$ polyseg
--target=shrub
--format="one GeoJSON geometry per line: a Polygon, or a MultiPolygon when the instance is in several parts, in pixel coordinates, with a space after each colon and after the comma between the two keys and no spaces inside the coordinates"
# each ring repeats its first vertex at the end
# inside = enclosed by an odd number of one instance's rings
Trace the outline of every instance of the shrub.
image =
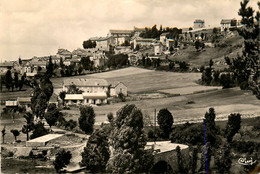
{"type": "Polygon", "coordinates": [[[72,158],[72,155],[70,151],[68,151],[66,152],[63,148],[63,150],[57,153],[55,159],[55,161],[53,163],[55,168],[57,172],[60,172],[61,169],[65,167],[70,163],[70,159],[72,158]]]}
{"type": "Polygon", "coordinates": [[[38,122],[34,127],[34,129],[32,135],[31,134],[30,139],[38,138],[38,137],[48,134],[48,130],[44,127],[44,123],[38,122]]]}

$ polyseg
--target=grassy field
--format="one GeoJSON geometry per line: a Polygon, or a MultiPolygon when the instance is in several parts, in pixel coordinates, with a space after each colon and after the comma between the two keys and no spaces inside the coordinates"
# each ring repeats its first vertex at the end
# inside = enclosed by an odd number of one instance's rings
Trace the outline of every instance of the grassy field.
{"type": "Polygon", "coordinates": [[[160,71],[148,70],[140,68],[132,67],[108,72],[94,74],[81,76],[73,77],[58,78],[52,79],[53,84],[55,88],[61,88],[64,80],[70,78],[102,78],[106,79],[109,83],[116,82],[122,82],[128,87],[128,92],[133,93],[138,93],[151,92],[159,90],[188,87],[193,86],[199,86],[195,82],[201,77],[201,73],[177,73],[160,71]]]}
{"type": "MultiPolygon", "coordinates": [[[[236,35],[229,38],[222,40],[220,44],[226,44],[226,46],[213,48],[205,47],[203,51],[201,51],[197,52],[194,46],[189,46],[185,49],[183,49],[179,50],[175,56],[171,56],[168,58],[172,60],[185,61],[189,63],[193,66],[198,67],[202,65],[208,65],[208,64],[211,58],[214,61],[220,61],[224,62],[224,57],[227,56],[233,57],[242,52],[242,48],[237,45],[242,45],[243,41],[239,36],[236,35]]],[[[214,65],[215,68],[223,68],[226,66],[222,65],[214,65]]]]}
{"type": "MultiPolygon", "coordinates": [[[[144,115],[149,116],[151,120],[153,120],[155,108],[158,111],[163,108],[168,108],[173,115],[175,124],[183,123],[187,121],[193,122],[202,121],[206,112],[207,112],[210,107],[214,107],[216,112],[216,120],[226,120],[230,113],[241,113],[243,118],[258,116],[260,115],[260,109],[259,107],[260,101],[255,98],[249,91],[242,91],[236,87],[232,89],[227,89],[189,95],[173,97],[156,99],[151,99],[112,104],[94,107],[96,115],[96,120],[97,124],[99,124],[107,119],[106,116],[107,113],[111,112],[115,115],[118,110],[126,104],[134,104],[143,111],[144,115]]],[[[74,107],[70,110],[64,111],[70,114],[69,119],[77,120],[79,116],[79,109],[74,107]]]]}
{"type": "MultiPolygon", "coordinates": [[[[260,102],[256,97],[252,95],[250,91],[242,91],[238,88],[227,89],[223,90],[219,87],[213,87],[199,86],[196,82],[200,77],[201,73],[177,73],[142,69],[140,68],[130,67],[128,68],[102,73],[81,76],[81,78],[106,78],[109,82],[116,81],[121,81],[126,84],[130,93],[144,93],[159,92],[173,94],[181,94],[181,96],[152,99],[146,99],[121,103],[112,103],[112,104],[94,107],[97,116],[96,119],[97,125],[106,120],[106,114],[110,112],[115,114],[120,108],[126,104],[134,104],[142,110],[144,114],[152,118],[153,118],[155,109],[158,111],[163,108],[168,108],[172,113],[176,123],[182,123],[188,121],[201,121],[203,118],[206,111],[211,107],[215,108],[218,120],[227,119],[227,116],[231,113],[238,112],[242,114],[244,118],[260,115],[260,110],[259,106],[260,102]]],[[[78,120],[79,114],[79,108],[73,108],[70,110],[63,111],[69,113],[68,119],[78,120]]],[[[62,83],[65,78],[52,79],[55,88],[60,88],[62,83]]]]}

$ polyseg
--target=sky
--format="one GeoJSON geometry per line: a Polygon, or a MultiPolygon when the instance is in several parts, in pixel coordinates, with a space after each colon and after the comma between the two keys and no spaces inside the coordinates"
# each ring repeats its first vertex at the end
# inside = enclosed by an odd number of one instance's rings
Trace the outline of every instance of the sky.
{"type": "MultiPolygon", "coordinates": [[[[110,29],[133,29],[134,26],[139,27],[151,27],[156,23],[158,30],[161,24],[164,27],[192,27],[194,19],[205,19],[205,26],[220,26],[221,19],[240,18],[237,13],[240,6],[240,0],[0,0],[0,54],[1,62],[12,60],[16,60],[20,57],[23,59],[28,59],[34,56],[44,56],[53,55],[57,53],[58,48],[64,48],[72,51],[78,48],[82,48],[83,41],[96,36],[106,36],[110,29]]],[[[257,0],[250,0],[249,5],[257,10],[257,0]]]]}

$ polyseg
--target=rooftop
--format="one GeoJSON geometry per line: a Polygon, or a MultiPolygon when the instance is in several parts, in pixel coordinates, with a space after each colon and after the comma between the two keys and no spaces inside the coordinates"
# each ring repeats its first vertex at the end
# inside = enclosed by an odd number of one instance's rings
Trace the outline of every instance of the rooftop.
{"type": "Polygon", "coordinates": [[[68,86],[73,84],[77,86],[78,87],[87,87],[102,86],[106,87],[108,86],[108,82],[104,79],[67,79],[65,80],[64,81],[64,86],[68,86]]]}
{"type": "Polygon", "coordinates": [[[204,23],[204,20],[198,19],[197,19],[193,22],[196,23],[204,23]]]}
{"type": "Polygon", "coordinates": [[[120,34],[125,33],[130,34],[134,31],[132,30],[121,30],[115,29],[111,29],[108,31],[112,34],[120,34]]]}
{"type": "Polygon", "coordinates": [[[83,94],[66,94],[65,99],[66,100],[83,100],[84,98],[83,99],[83,94]]]}

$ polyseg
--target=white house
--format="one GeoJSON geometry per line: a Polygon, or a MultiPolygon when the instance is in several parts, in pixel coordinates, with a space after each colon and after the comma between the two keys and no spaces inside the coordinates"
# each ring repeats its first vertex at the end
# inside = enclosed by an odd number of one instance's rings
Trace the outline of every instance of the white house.
{"type": "Polygon", "coordinates": [[[119,93],[121,93],[125,96],[127,96],[128,92],[127,94],[127,87],[124,83],[120,82],[114,82],[116,83],[112,83],[110,89],[110,95],[113,96],[118,96],[119,93]]]}
{"type": "Polygon", "coordinates": [[[81,103],[84,104],[103,104],[107,103],[107,98],[108,86],[109,86],[107,81],[103,79],[66,79],[65,81],[64,79],[63,90],[64,91],[68,91],[69,86],[72,85],[77,85],[75,86],[84,92],[81,94],[66,94],[65,100],[66,100],[68,104],[72,103],[73,102],[77,104],[81,103]]]}
{"type": "Polygon", "coordinates": [[[163,45],[159,43],[157,44],[155,44],[154,47],[154,54],[157,55],[161,55],[163,51],[163,45]]]}
{"type": "Polygon", "coordinates": [[[167,33],[162,33],[160,36],[160,41],[164,46],[166,44],[167,36],[169,33],[170,32],[165,32],[167,33]]]}
{"type": "Polygon", "coordinates": [[[204,20],[198,19],[197,18],[194,22],[194,27],[192,28],[196,29],[203,28],[205,27],[205,24],[204,20]]]}
{"type": "Polygon", "coordinates": [[[229,28],[237,26],[237,21],[234,17],[233,19],[222,19],[220,23],[221,25],[221,31],[224,31],[225,29],[229,29],[229,28]]]}

